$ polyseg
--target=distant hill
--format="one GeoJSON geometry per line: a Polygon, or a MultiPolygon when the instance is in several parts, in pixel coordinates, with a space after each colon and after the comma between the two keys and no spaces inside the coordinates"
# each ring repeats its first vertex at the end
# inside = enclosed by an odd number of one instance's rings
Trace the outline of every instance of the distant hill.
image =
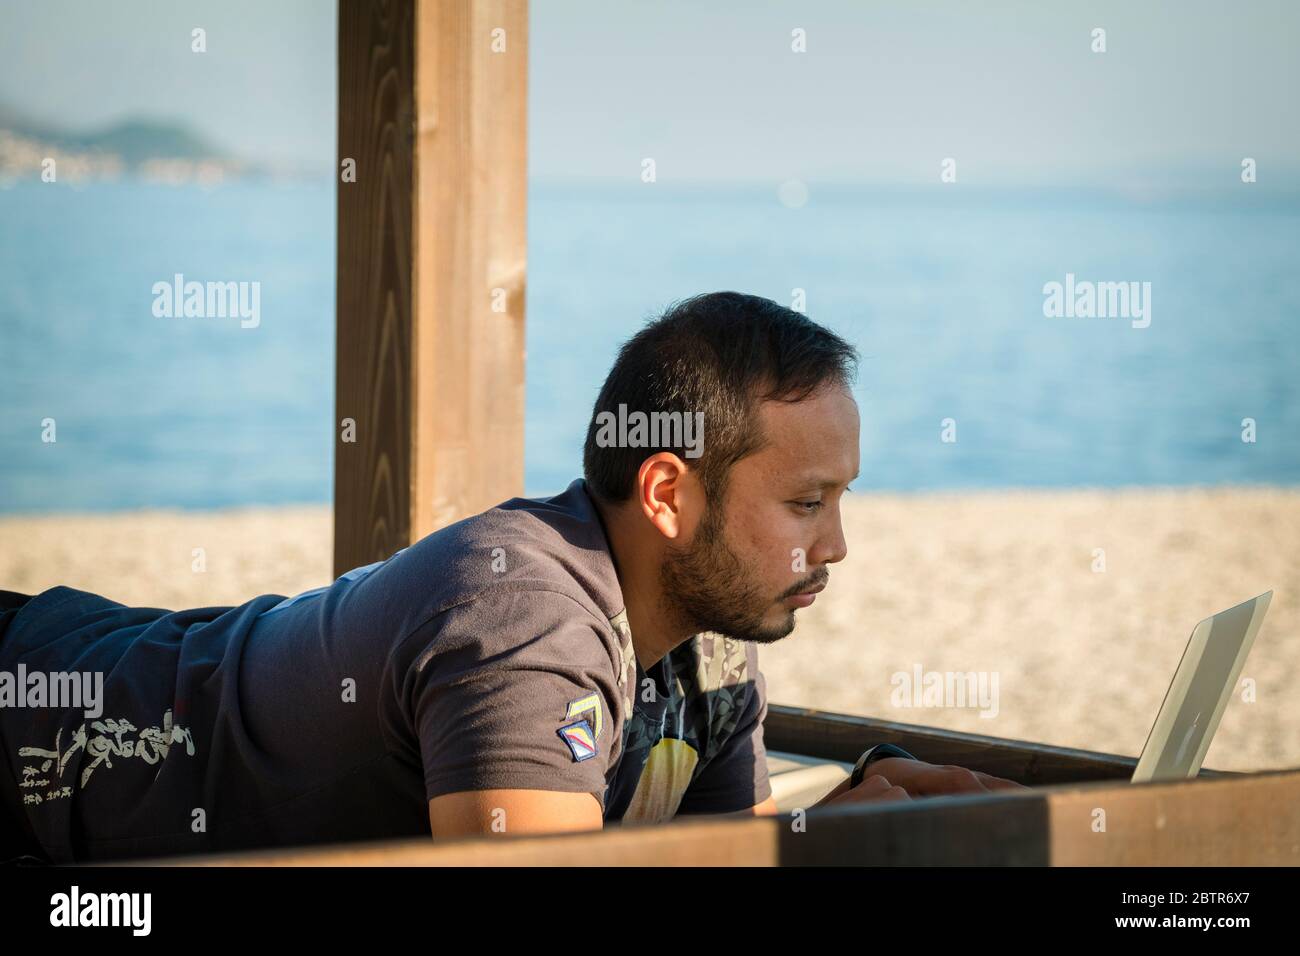
{"type": "Polygon", "coordinates": [[[227,162],[231,159],[224,151],[217,149],[192,130],[182,125],[162,121],[126,120],[88,134],[71,134],[64,137],[64,145],[88,151],[97,150],[120,156],[128,166],[134,167],[150,159],[168,159],[205,160],[227,162]]]}
{"type": "Polygon", "coordinates": [[[38,121],[21,113],[5,103],[0,102],[0,130],[7,130],[21,136],[42,141],[53,141],[61,135],[53,126],[38,121]]]}
{"type": "Polygon", "coordinates": [[[162,163],[202,164],[221,168],[227,176],[256,174],[259,170],[212,144],[184,122],[149,118],[128,118],[99,129],[84,131],[71,130],[27,116],[7,104],[0,103],[0,132],[6,132],[34,149],[99,160],[109,158],[117,160],[126,172],[135,173],[162,163]]]}

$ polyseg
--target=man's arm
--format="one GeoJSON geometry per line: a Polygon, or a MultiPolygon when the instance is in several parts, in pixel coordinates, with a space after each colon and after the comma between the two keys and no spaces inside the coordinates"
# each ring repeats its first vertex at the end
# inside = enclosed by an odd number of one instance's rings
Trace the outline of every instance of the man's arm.
{"type": "Polygon", "coordinates": [[[546,833],[602,829],[604,793],[615,729],[612,704],[619,694],[609,648],[594,625],[582,619],[581,609],[529,592],[504,591],[439,612],[408,643],[403,714],[418,736],[431,836],[438,838],[491,834],[546,833]]]}
{"type": "Polygon", "coordinates": [[[439,839],[498,833],[517,834],[599,830],[603,828],[603,808],[592,793],[520,789],[493,789],[442,794],[429,800],[429,816],[432,836],[439,839]]]}

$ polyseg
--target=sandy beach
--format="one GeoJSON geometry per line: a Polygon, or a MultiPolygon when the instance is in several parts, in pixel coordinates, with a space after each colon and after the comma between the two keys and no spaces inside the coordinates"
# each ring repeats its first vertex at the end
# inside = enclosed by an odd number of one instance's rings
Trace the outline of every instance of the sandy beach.
{"type": "MultiPolygon", "coordinates": [[[[1205,765],[1234,771],[1300,766],[1300,610],[1300,489],[1225,488],[963,493],[912,495],[854,494],[844,505],[849,554],[791,636],[760,651],[772,701],[1128,755],[1139,753],[1193,626],[1203,617],[1272,588],[1274,599],[1243,676],[1253,683],[1254,702],[1243,700],[1243,685],[1229,705],[1205,765]],[[933,672],[976,672],[990,698],[963,706],[918,706],[902,681],[933,672]]],[[[331,514],[326,506],[152,512],[0,518],[0,588],[33,593],[60,583],[94,591],[124,603],[172,608],[235,604],[262,593],[293,594],[331,580],[331,514]]]]}

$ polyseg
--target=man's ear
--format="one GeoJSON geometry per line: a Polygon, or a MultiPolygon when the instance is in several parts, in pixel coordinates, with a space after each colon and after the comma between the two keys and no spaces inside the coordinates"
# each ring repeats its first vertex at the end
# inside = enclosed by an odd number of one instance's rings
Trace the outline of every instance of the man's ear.
{"type": "Polygon", "coordinates": [[[696,477],[676,454],[669,452],[659,452],[643,461],[637,475],[637,503],[644,516],[666,538],[675,539],[687,532],[694,525],[693,515],[698,514],[703,502],[695,499],[701,494],[696,477]]]}

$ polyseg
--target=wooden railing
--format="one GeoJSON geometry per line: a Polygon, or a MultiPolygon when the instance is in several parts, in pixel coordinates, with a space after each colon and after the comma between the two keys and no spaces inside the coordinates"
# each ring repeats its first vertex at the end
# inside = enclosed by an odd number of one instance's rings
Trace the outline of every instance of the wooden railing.
{"type": "Polygon", "coordinates": [[[181,865],[610,866],[965,865],[1300,865],[1300,769],[1246,774],[1205,771],[1193,780],[1133,785],[1127,782],[1136,761],[1130,758],[770,704],[764,731],[768,747],[837,760],[854,759],[870,742],[894,741],[932,762],[954,763],[1017,780],[1034,788],[1029,791],[917,799],[909,803],[849,805],[749,819],[686,819],[662,826],[612,827],[598,832],[545,836],[495,836],[443,842],[420,839],[153,861],[181,865]]]}

